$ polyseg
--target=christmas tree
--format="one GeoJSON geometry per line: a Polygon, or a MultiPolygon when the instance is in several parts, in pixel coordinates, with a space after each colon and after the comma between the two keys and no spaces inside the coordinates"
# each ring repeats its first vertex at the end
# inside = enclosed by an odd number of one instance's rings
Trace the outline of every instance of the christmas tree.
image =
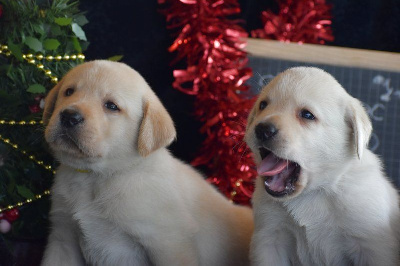
{"type": "Polygon", "coordinates": [[[5,0],[0,2],[0,211],[0,228],[2,240],[7,241],[10,237],[39,238],[45,238],[47,231],[47,216],[49,208],[49,199],[48,195],[56,164],[49,153],[43,137],[43,126],[41,120],[43,104],[45,95],[69,69],[83,61],[84,57],[82,53],[89,45],[82,27],[88,22],[83,13],[78,10],[78,1],[62,0],[5,0]]]}

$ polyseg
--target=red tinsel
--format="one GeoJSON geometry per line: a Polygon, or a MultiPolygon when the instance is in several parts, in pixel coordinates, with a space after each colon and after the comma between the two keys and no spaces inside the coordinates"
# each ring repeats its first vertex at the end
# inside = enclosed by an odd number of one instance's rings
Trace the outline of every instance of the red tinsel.
{"type": "Polygon", "coordinates": [[[327,41],[333,41],[334,39],[331,27],[331,19],[332,17],[330,13],[332,6],[326,3],[325,0],[281,0],[279,4],[280,10],[278,15],[270,11],[262,11],[262,17],[264,28],[251,31],[252,37],[271,39],[287,42],[308,43],[323,44],[327,41]]]}
{"type": "Polygon", "coordinates": [[[247,115],[254,102],[248,94],[248,86],[244,85],[245,81],[251,77],[252,73],[251,69],[246,67],[247,61],[247,56],[243,49],[246,44],[242,37],[247,37],[247,33],[238,24],[237,20],[228,19],[227,16],[236,15],[241,11],[236,0],[159,0],[159,3],[167,5],[164,10],[169,28],[181,30],[168,51],[176,51],[177,55],[176,61],[186,58],[188,68],[173,71],[175,79],[173,87],[185,93],[196,96],[195,109],[195,114],[204,124],[200,131],[208,135],[203,144],[199,155],[191,164],[196,165],[206,165],[211,173],[207,180],[218,187],[220,191],[238,203],[248,204],[253,190],[253,180],[256,176],[251,156],[243,140],[247,115]]]}

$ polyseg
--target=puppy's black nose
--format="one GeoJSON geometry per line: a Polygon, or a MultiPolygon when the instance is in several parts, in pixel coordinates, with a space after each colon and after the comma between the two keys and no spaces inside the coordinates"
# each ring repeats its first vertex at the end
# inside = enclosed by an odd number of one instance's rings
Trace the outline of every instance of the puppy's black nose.
{"type": "Polygon", "coordinates": [[[62,126],[69,128],[73,127],[83,122],[84,120],[83,116],[78,112],[73,110],[67,109],[60,113],[60,117],[62,126]]]}
{"type": "Polygon", "coordinates": [[[265,141],[269,140],[273,137],[278,133],[278,129],[272,124],[270,123],[266,123],[264,124],[258,124],[255,128],[255,130],[256,138],[261,141],[265,141]]]}

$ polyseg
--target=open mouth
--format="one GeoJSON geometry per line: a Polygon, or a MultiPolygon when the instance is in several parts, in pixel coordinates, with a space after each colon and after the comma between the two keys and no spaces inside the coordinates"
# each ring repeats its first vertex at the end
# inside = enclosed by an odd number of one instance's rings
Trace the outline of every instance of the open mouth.
{"type": "Polygon", "coordinates": [[[301,167],[295,162],[284,159],[277,157],[274,153],[269,150],[264,148],[259,149],[262,160],[257,169],[258,174],[263,177],[264,181],[264,185],[267,192],[271,195],[275,197],[281,197],[292,194],[295,190],[295,184],[298,179],[300,173],[301,167]]]}

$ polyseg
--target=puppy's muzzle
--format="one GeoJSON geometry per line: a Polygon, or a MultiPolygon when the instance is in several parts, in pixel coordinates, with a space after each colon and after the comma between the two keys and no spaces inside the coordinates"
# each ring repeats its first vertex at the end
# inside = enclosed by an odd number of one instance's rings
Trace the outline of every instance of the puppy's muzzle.
{"type": "Polygon", "coordinates": [[[70,109],[66,109],[60,113],[60,117],[61,125],[65,128],[72,128],[77,126],[78,125],[83,123],[84,121],[84,117],[77,111],[70,109]]]}
{"type": "Polygon", "coordinates": [[[278,131],[274,124],[270,123],[259,123],[255,128],[255,133],[256,137],[260,143],[265,143],[269,141],[275,137],[277,135],[278,131]]]}

